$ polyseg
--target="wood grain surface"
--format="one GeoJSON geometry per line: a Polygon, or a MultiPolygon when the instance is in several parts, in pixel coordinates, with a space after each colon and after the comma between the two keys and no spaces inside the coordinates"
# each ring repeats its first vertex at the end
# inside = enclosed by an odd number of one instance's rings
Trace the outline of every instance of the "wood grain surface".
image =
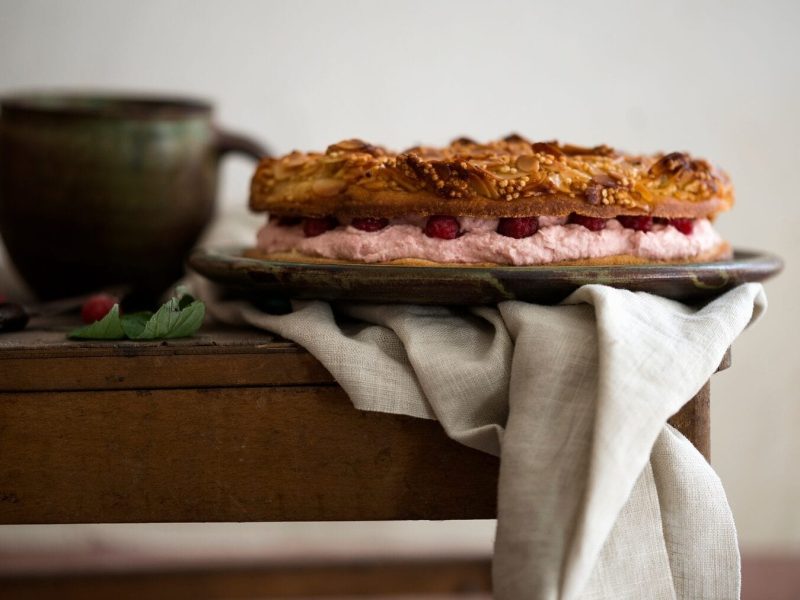
{"type": "Polygon", "coordinates": [[[332,386],[105,391],[101,392],[37,392],[0,394],[0,457],[0,523],[37,523],[189,521],[285,521],[490,518],[494,516],[498,459],[448,440],[436,421],[355,410],[341,388],[332,386]]]}
{"type": "MultiPolygon", "coordinates": [[[[495,518],[499,460],[449,440],[437,422],[409,417],[356,410],[319,361],[295,345],[260,332],[228,330],[191,340],[161,344],[64,342],[63,334],[43,328],[5,337],[0,348],[0,523],[150,522],[155,521],[258,521],[495,518]]],[[[709,446],[709,385],[671,420],[707,457],[709,446]]]]}

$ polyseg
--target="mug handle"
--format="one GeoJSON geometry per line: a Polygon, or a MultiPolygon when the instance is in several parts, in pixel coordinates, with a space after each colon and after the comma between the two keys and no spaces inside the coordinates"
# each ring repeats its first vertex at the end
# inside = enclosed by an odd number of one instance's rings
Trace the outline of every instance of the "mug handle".
{"type": "Polygon", "coordinates": [[[257,141],[246,135],[235,133],[217,128],[216,133],[216,148],[218,156],[222,156],[229,153],[235,153],[250,157],[257,161],[265,157],[272,156],[268,148],[257,141]]]}

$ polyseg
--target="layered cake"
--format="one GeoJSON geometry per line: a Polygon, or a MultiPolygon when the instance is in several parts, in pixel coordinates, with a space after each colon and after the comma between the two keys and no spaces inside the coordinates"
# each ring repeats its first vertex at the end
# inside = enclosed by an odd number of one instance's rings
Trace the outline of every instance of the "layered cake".
{"type": "Polygon", "coordinates": [[[663,262],[702,262],[729,258],[732,249],[711,226],[715,216],[733,205],[733,190],[727,175],[704,160],[682,153],[631,155],[603,145],[589,148],[554,142],[531,142],[516,134],[497,141],[478,143],[463,137],[442,148],[419,146],[397,153],[352,138],[330,146],[324,153],[293,152],[280,158],[263,158],[251,182],[250,207],[269,214],[250,255],[278,260],[433,265],[437,264],[484,265],[608,264],[663,262]]]}

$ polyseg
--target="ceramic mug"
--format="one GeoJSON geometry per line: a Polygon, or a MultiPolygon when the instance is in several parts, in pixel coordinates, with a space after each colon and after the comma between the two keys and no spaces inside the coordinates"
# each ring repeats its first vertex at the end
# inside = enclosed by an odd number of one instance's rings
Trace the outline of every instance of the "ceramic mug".
{"type": "Polygon", "coordinates": [[[72,94],[32,94],[0,98],[0,233],[13,263],[25,281],[42,298],[64,297],[123,282],[157,294],[182,275],[184,259],[214,214],[220,157],[232,151],[257,159],[267,154],[263,146],[248,138],[223,131],[214,125],[211,104],[196,99],[72,94]]]}

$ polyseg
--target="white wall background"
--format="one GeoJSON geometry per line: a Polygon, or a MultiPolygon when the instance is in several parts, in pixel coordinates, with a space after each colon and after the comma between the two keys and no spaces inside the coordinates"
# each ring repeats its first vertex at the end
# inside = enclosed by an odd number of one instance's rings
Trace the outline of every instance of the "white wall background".
{"type": "MultiPolygon", "coordinates": [[[[787,271],[767,287],[771,305],[767,317],[736,343],[733,369],[714,378],[713,461],[725,484],[738,521],[743,546],[753,549],[800,550],[800,368],[797,360],[800,313],[797,308],[800,217],[798,190],[800,121],[800,2],[781,2],[629,2],[323,1],[84,1],[0,0],[0,93],[34,88],[77,87],[171,92],[204,96],[217,102],[219,121],[268,141],[276,151],[322,148],[338,139],[357,136],[398,149],[418,142],[441,143],[462,134],[481,139],[517,131],[532,138],[556,138],[582,144],[606,143],[635,151],[690,150],[727,168],[738,188],[738,206],[718,222],[721,230],[736,246],[772,250],[787,259],[787,271]]],[[[228,166],[222,196],[226,207],[244,206],[250,166],[243,159],[228,166]]]]}

